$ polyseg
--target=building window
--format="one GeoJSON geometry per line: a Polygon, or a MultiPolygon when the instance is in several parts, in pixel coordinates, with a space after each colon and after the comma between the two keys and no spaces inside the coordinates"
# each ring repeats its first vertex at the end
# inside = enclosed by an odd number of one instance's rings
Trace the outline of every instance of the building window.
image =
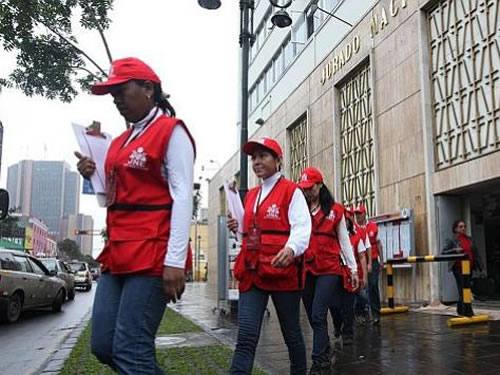
{"type": "Polygon", "coordinates": [[[298,181],[303,170],[308,164],[308,142],[307,119],[307,115],[303,115],[300,119],[293,124],[288,130],[289,158],[289,175],[291,180],[298,181]]]}
{"type": "Polygon", "coordinates": [[[374,137],[373,120],[371,104],[370,67],[366,64],[344,83],[338,87],[340,100],[339,106],[340,112],[341,172],[341,183],[342,201],[344,205],[350,206],[362,203],[366,206],[368,215],[371,216],[375,214],[374,165],[374,137]]]}
{"type": "MultiPolygon", "coordinates": [[[[309,8],[306,12],[307,36],[309,38],[317,31],[326,19],[330,16],[324,12],[318,9],[309,8]]],[[[336,7],[340,0],[319,0],[317,6],[327,12],[334,13],[335,7],[336,7]]]]}
{"type": "Polygon", "coordinates": [[[433,97],[435,160],[436,168],[439,170],[471,160],[500,149],[500,29],[494,26],[500,24],[500,14],[497,0],[486,0],[473,2],[462,0],[440,1],[428,14],[433,97]]]}

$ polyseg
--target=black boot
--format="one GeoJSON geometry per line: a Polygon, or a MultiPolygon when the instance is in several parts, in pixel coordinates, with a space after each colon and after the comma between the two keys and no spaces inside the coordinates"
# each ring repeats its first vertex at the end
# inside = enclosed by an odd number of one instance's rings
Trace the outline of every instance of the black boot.
{"type": "Polygon", "coordinates": [[[331,361],[327,361],[329,362],[324,362],[320,363],[314,362],[310,370],[309,375],[329,375],[333,374],[333,367],[331,361]]]}

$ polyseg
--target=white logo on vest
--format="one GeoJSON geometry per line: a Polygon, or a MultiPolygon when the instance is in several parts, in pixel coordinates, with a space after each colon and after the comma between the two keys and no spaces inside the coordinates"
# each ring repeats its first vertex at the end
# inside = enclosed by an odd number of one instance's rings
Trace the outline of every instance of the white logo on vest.
{"type": "Polygon", "coordinates": [[[265,217],[265,218],[270,219],[280,219],[280,208],[275,204],[273,204],[269,207],[268,208],[265,217]]]}
{"type": "Polygon", "coordinates": [[[147,155],[143,147],[139,147],[130,154],[129,159],[127,165],[129,167],[137,169],[147,169],[146,165],[147,163],[147,155]]]}

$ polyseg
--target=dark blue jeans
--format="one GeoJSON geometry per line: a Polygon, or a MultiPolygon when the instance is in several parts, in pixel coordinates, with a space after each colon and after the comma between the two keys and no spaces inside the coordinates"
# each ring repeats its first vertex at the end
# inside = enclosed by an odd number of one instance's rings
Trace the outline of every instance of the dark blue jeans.
{"type": "Polygon", "coordinates": [[[329,361],[330,350],[330,344],[328,332],[328,322],[327,320],[328,310],[340,310],[341,306],[340,294],[342,289],[342,280],[340,276],[336,275],[325,275],[317,276],[307,273],[305,287],[303,294],[303,303],[311,326],[313,330],[313,340],[312,359],[314,363],[324,363],[329,361]]]}
{"type": "Polygon", "coordinates": [[[380,264],[378,260],[372,260],[372,271],[368,275],[368,286],[370,306],[371,312],[372,314],[372,318],[377,319],[380,317],[380,312],[381,306],[380,301],[379,286],[379,282],[380,264]]]}
{"type": "Polygon", "coordinates": [[[354,311],[356,316],[366,316],[367,312],[368,298],[368,287],[366,286],[362,289],[357,292],[354,296],[354,311]]]}
{"type": "Polygon", "coordinates": [[[250,374],[252,371],[256,348],[259,340],[263,317],[270,295],[272,299],[277,312],[281,330],[286,344],[288,348],[289,356],[291,362],[290,373],[295,375],[305,375],[307,370],[305,344],[301,329],[299,316],[301,292],[271,292],[253,288],[246,292],[240,293],[239,301],[238,322],[238,331],[237,342],[231,366],[230,374],[250,374]]]}
{"type": "Polygon", "coordinates": [[[141,375],[165,374],[156,364],[155,349],[155,336],[166,307],[166,299],[163,289],[161,278],[141,275],[132,275],[116,276],[104,272],[99,279],[93,307],[92,322],[91,349],[93,354],[103,363],[108,365],[120,374],[129,375],[141,375]]]}
{"type": "Polygon", "coordinates": [[[354,304],[355,294],[347,291],[342,287],[340,293],[341,309],[332,309],[331,313],[334,326],[335,334],[337,336],[341,335],[346,336],[353,336],[354,304]]]}

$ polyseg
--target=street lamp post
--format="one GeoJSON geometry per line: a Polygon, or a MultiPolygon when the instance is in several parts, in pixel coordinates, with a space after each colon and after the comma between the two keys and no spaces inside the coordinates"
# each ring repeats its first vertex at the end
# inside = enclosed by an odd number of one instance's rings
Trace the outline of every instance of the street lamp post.
{"type": "MultiPolygon", "coordinates": [[[[253,13],[255,5],[254,0],[240,0],[240,28],[239,43],[242,50],[241,59],[241,112],[240,151],[240,184],[239,189],[241,198],[243,199],[248,189],[248,158],[242,151],[243,146],[248,140],[248,83],[249,61],[249,55],[250,47],[253,43],[255,36],[253,32],[253,13]]],[[[198,0],[199,5],[206,9],[217,9],[221,4],[221,0],[198,0]]]]}

